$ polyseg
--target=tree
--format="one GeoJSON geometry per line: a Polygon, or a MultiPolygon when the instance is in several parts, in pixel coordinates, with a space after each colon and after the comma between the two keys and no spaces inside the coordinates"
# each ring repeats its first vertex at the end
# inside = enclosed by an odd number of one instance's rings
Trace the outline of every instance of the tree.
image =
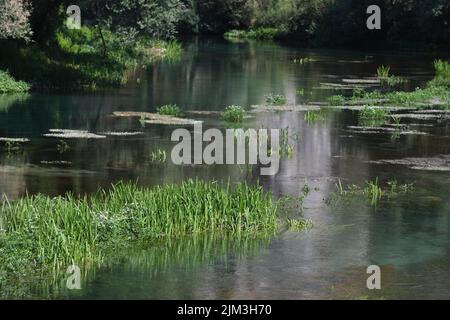
{"type": "Polygon", "coordinates": [[[31,12],[31,5],[25,0],[0,0],[0,39],[12,38],[13,39],[24,39],[27,41],[29,41],[32,34],[29,19],[31,12]]]}
{"type": "Polygon", "coordinates": [[[252,13],[252,4],[250,0],[197,0],[195,4],[195,8],[200,21],[199,24],[199,28],[201,32],[212,33],[222,33],[230,29],[247,28],[250,24],[252,13]]]}

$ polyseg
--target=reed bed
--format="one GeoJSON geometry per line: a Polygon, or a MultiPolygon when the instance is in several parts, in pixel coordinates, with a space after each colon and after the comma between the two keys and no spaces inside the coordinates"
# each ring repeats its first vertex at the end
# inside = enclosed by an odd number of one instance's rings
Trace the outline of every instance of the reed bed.
{"type": "Polygon", "coordinates": [[[68,193],[65,197],[50,197],[43,195],[28,196],[11,203],[7,201],[1,204],[0,219],[0,289],[7,276],[21,274],[32,265],[31,269],[54,273],[72,264],[85,265],[101,263],[112,247],[136,241],[148,241],[180,238],[187,235],[214,234],[223,234],[239,236],[277,230],[277,202],[259,186],[251,186],[246,184],[230,185],[223,185],[217,182],[205,182],[197,180],[189,180],[178,185],[167,185],[150,188],[141,187],[132,183],[121,183],[114,185],[109,191],[103,190],[92,196],[77,197],[68,193]]]}

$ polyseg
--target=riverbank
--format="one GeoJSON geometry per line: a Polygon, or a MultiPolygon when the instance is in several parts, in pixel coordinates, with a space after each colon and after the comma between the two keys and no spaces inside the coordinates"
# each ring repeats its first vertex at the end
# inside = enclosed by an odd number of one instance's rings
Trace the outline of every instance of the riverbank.
{"type": "MultiPolygon", "coordinates": [[[[8,92],[18,87],[21,91],[34,90],[50,91],[55,90],[94,90],[100,88],[117,87],[127,83],[126,71],[132,68],[149,65],[158,61],[169,61],[179,59],[182,51],[181,44],[176,41],[166,41],[145,37],[141,37],[131,43],[126,43],[113,33],[106,30],[102,30],[101,37],[95,28],[83,27],[78,30],[59,29],[47,46],[41,47],[35,44],[27,44],[20,42],[3,40],[0,56],[0,70],[8,70],[9,74],[21,85],[10,86],[8,92]]],[[[14,83],[5,79],[5,83],[14,83]]]]}

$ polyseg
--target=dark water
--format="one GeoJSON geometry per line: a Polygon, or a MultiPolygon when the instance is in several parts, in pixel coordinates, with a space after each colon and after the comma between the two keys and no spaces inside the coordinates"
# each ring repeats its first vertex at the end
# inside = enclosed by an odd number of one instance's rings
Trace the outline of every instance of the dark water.
{"type": "MultiPolygon", "coordinates": [[[[250,127],[289,128],[289,133],[298,134],[294,158],[282,160],[279,173],[273,177],[259,177],[263,186],[277,195],[300,195],[306,179],[312,190],[304,202],[304,215],[315,223],[310,232],[297,233],[287,232],[259,239],[193,238],[158,244],[119,254],[116,260],[88,275],[81,291],[61,291],[57,296],[71,298],[170,298],[222,299],[373,298],[450,298],[450,232],[449,209],[450,173],[407,169],[403,166],[370,163],[371,160],[428,157],[450,153],[449,129],[446,122],[421,121],[420,130],[431,134],[426,136],[408,135],[393,140],[390,134],[375,135],[348,133],[346,126],[358,124],[357,113],[349,111],[327,113],[326,121],[306,123],[303,112],[279,112],[257,113],[245,123],[250,127]],[[324,201],[334,189],[338,177],[345,183],[361,185],[377,177],[383,182],[395,178],[401,183],[416,183],[416,192],[372,207],[356,200],[347,206],[329,207],[324,201]],[[366,268],[373,263],[382,267],[382,290],[370,291],[366,289],[366,268]]],[[[172,127],[153,125],[142,126],[137,120],[111,117],[113,111],[154,111],[157,106],[174,102],[186,110],[222,110],[230,104],[246,106],[263,103],[265,93],[284,94],[291,103],[303,103],[306,98],[295,93],[302,88],[309,93],[308,101],[324,101],[333,91],[320,89],[322,83],[341,83],[341,79],[371,77],[380,64],[390,65],[394,74],[408,78],[405,89],[412,89],[432,78],[432,58],[417,55],[292,49],[272,44],[250,43],[227,43],[223,41],[198,39],[185,44],[185,54],[180,62],[160,64],[146,70],[137,70],[125,88],[91,94],[32,94],[28,97],[0,96],[0,137],[21,137],[31,139],[17,155],[2,148],[0,154],[0,193],[11,199],[38,192],[55,195],[71,191],[78,193],[92,192],[122,179],[135,180],[144,185],[178,182],[190,177],[256,181],[259,169],[235,166],[175,166],[169,162],[158,164],[150,162],[150,152],[162,147],[170,153],[172,127]],[[41,136],[53,128],[86,130],[97,133],[112,131],[143,131],[145,135],[129,137],[109,137],[99,140],[67,139],[71,149],[63,154],[57,150],[58,139],[41,136]],[[305,64],[294,63],[293,59],[308,57],[313,61],[305,64]],[[55,161],[68,161],[59,165],[55,161]]],[[[224,127],[223,123],[214,116],[204,116],[205,127],[224,127]]]]}

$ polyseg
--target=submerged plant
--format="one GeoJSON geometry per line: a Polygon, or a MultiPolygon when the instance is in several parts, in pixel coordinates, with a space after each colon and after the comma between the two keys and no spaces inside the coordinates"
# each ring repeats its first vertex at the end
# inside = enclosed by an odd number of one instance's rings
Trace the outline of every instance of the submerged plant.
{"type": "Polygon", "coordinates": [[[330,96],[327,100],[329,105],[334,106],[340,106],[344,105],[345,101],[345,98],[341,95],[332,95],[334,96],[330,96]]]}
{"type": "Polygon", "coordinates": [[[245,109],[240,106],[231,105],[226,108],[222,116],[225,121],[230,122],[237,123],[241,123],[244,119],[246,113],[245,109]]]}
{"type": "Polygon", "coordinates": [[[105,258],[108,251],[119,245],[126,246],[136,241],[149,241],[164,240],[198,234],[232,235],[236,236],[275,232],[278,226],[277,221],[278,204],[273,199],[271,194],[264,192],[263,187],[244,184],[222,185],[216,182],[205,182],[197,180],[189,180],[177,185],[166,185],[149,188],[142,187],[131,183],[118,183],[109,190],[103,190],[90,197],[86,196],[79,197],[69,194],[57,198],[43,195],[26,196],[13,202],[2,202],[0,208],[0,287],[4,288],[5,281],[11,281],[29,271],[33,274],[52,276],[59,271],[65,271],[68,265],[88,266],[101,263],[105,258]]]}
{"type": "Polygon", "coordinates": [[[414,190],[414,183],[399,185],[395,179],[386,182],[387,188],[380,185],[378,178],[373,181],[367,181],[364,187],[361,187],[353,184],[349,185],[344,188],[340,179],[339,178],[336,184],[336,191],[330,194],[326,201],[327,204],[333,206],[340,203],[348,204],[350,201],[359,196],[363,196],[371,206],[377,206],[380,201],[384,198],[390,199],[391,198],[400,195],[408,194],[414,190]]]}
{"type": "Polygon", "coordinates": [[[371,205],[375,206],[380,201],[384,194],[384,192],[378,183],[378,179],[377,177],[375,181],[370,181],[366,182],[366,187],[364,188],[363,193],[367,196],[369,200],[371,205]]]}
{"type": "Polygon", "coordinates": [[[266,95],[265,98],[266,103],[272,105],[285,105],[287,102],[287,98],[283,95],[279,94],[275,95],[272,93],[266,95]]]}
{"type": "Polygon", "coordinates": [[[371,107],[365,106],[365,108],[359,112],[359,124],[363,126],[369,127],[373,127],[381,125],[385,123],[389,115],[389,112],[384,109],[375,107],[371,107]]]}
{"type": "Polygon", "coordinates": [[[326,120],[326,114],[324,111],[320,110],[321,111],[307,111],[304,116],[304,120],[309,124],[310,124],[326,120]]]}
{"type": "Polygon", "coordinates": [[[151,161],[154,162],[159,162],[163,163],[165,162],[167,158],[167,154],[165,150],[161,149],[156,150],[158,151],[152,151],[151,154],[151,161]]]}
{"type": "Polygon", "coordinates": [[[5,141],[5,148],[8,154],[12,154],[19,153],[22,149],[22,143],[18,141],[5,141]]]}
{"type": "Polygon", "coordinates": [[[302,231],[308,230],[312,228],[313,227],[313,223],[311,219],[307,219],[301,218],[303,219],[288,219],[287,222],[289,231],[297,232],[302,231]]]}
{"type": "Polygon", "coordinates": [[[62,140],[60,140],[57,145],[57,151],[61,154],[66,152],[70,150],[70,147],[66,141],[62,140]]]}
{"type": "Polygon", "coordinates": [[[377,74],[379,78],[388,78],[390,74],[390,70],[391,70],[390,66],[386,66],[382,65],[377,68],[377,74]]]}

